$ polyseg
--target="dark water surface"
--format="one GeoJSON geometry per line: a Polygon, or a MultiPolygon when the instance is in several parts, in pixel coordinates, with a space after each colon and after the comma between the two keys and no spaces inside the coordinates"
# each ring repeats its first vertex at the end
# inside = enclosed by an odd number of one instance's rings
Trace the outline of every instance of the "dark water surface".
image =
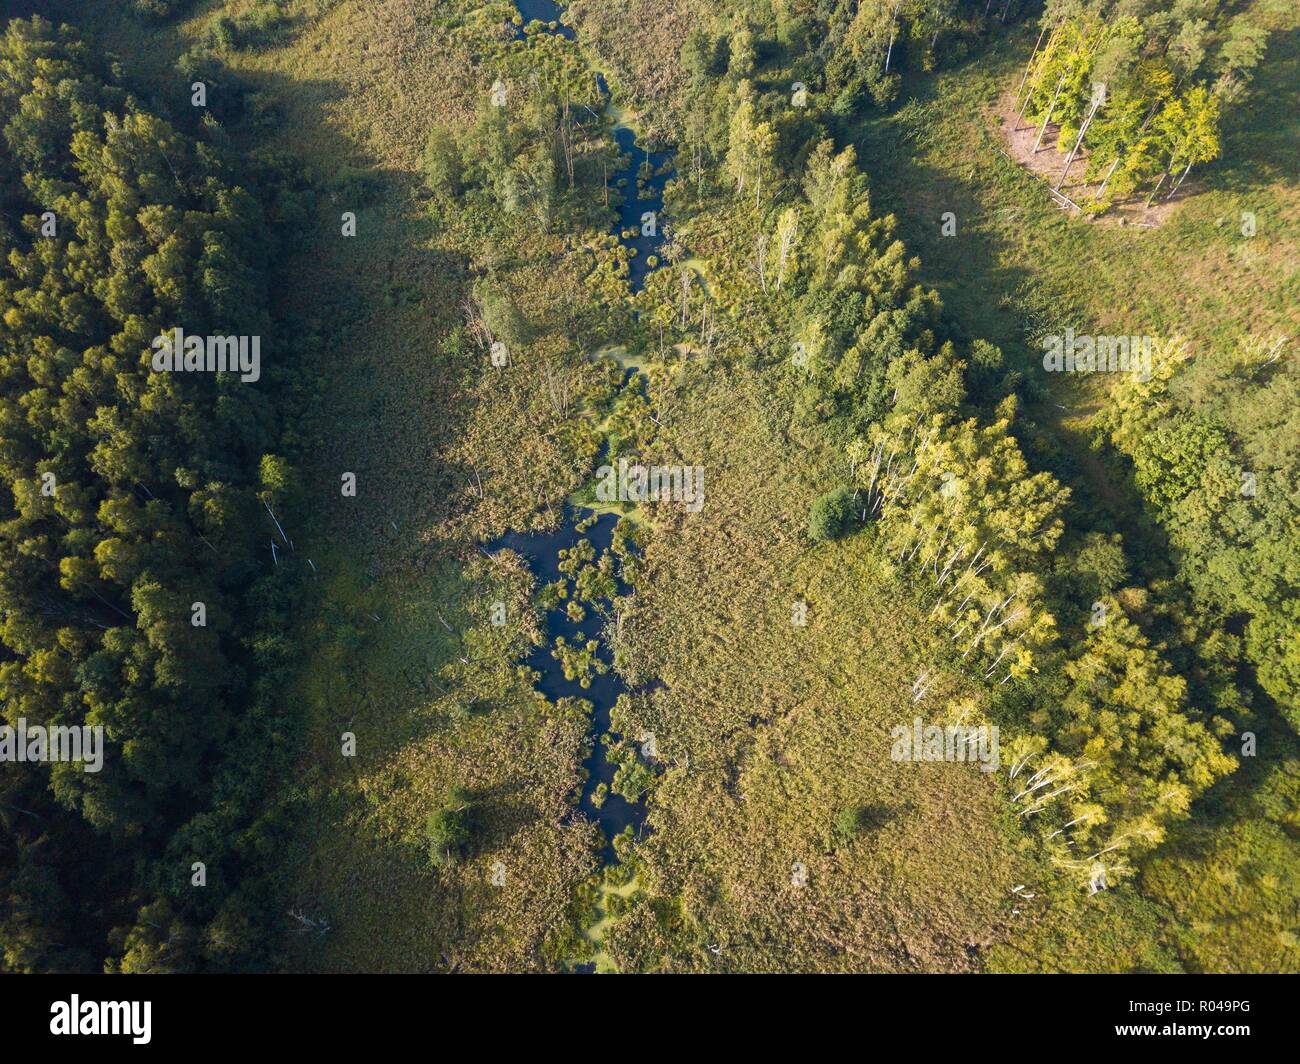
{"type": "MultiPolygon", "coordinates": [[[[605,600],[589,608],[584,622],[574,623],[561,606],[547,611],[545,619],[548,640],[528,654],[527,664],[541,675],[536,688],[553,701],[568,696],[591,701],[593,749],[584,766],[588,772],[579,808],[600,826],[606,840],[603,855],[605,865],[617,862],[611,840],[630,826],[637,834],[644,830],[645,800],[634,804],[611,791],[616,766],[607,759],[603,737],[619,738],[611,732],[610,712],[620,694],[629,690],[612,667],[612,655],[602,632],[604,619],[596,613],[609,614],[613,604],[605,600]],[[596,657],[610,667],[604,675],[592,674],[588,688],[565,678],[561,663],[551,653],[557,635],[574,644],[580,631],[584,637],[601,641],[596,657]],[[594,804],[593,796],[602,782],[608,791],[600,808],[594,804]]],[[[623,180],[618,218],[613,231],[624,245],[637,250],[629,265],[629,289],[638,292],[650,270],[648,258],[658,253],[664,241],[662,231],[663,190],[672,173],[673,152],[649,152],[638,146],[634,130],[616,123],[612,133],[621,151],[629,158],[628,166],[611,176],[611,185],[623,180]],[[656,215],[655,233],[643,235],[643,216],[648,211],[656,215]],[[652,171],[643,182],[645,197],[638,190],[638,174],[647,162],[652,171]],[[626,230],[635,230],[635,237],[623,237],[626,230]]],[[[529,534],[510,531],[490,546],[490,550],[510,548],[525,558],[539,586],[561,579],[559,552],[586,538],[597,550],[597,560],[610,546],[618,516],[604,513],[583,533],[574,526],[584,515],[569,508],[563,524],[554,532],[529,534]]],[[[575,31],[561,21],[564,9],[552,0],[515,0],[525,26],[535,21],[548,25],[546,31],[576,41],[575,31]]],[[[609,91],[603,75],[596,74],[600,93],[608,100],[609,91]]]]}
{"type": "Polygon", "coordinates": [[[570,40],[576,40],[575,31],[560,21],[564,10],[561,5],[550,0],[516,0],[516,6],[524,21],[525,26],[535,20],[545,23],[556,22],[558,27],[549,31],[570,40]]]}
{"type": "MultiPolygon", "coordinates": [[[[587,605],[587,616],[579,624],[570,619],[562,605],[545,613],[547,640],[532,650],[525,663],[542,675],[535,688],[553,702],[565,696],[590,700],[593,705],[592,715],[593,749],[584,766],[590,775],[584,785],[579,808],[600,827],[605,837],[604,864],[616,862],[612,839],[630,825],[639,834],[646,814],[644,801],[633,804],[611,790],[616,766],[607,759],[603,736],[611,733],[610,712],[620,694],[629,690],[612,667],[612,657],[606,640],[600,638],[605,619],[597,613],[609,614],[613,605],[609,600],[587,605]],[[576,680],[566,680],[561,662],[551,654],[555,638],[562,635],[571,644],[576,642],[580,631],[586,639],[598,638],[601,645],[595,656],[611,668],[603,675],[592,673],[590,685],[584,690],[576,680]],[[601,807],[596,807],[592,797],[602,781],[609,790],[601,807]]],[[[568,578],[559,570],[559,550],[572,548],[585,537],[598,552],[594,564],[609,549],[618,517],[612,513],[603,514],[584,532],[578,532],[574,525],[584,515],[569,509],[564,523],[554,531],[545,533],[508,532],[489,546],[490,551],[509,548],[524,557],[540,585],[568,578]]]]}

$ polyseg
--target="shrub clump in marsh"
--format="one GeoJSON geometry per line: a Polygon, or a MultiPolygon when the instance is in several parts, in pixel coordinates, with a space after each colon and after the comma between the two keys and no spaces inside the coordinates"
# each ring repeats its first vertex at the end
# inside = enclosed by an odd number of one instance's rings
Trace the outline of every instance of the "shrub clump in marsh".
{"type": "Polygon", "coordinates": [[[456,786],[450,790],[442,806],[430,814],[426,823],[426,832],[431,862],[438,867],[446,867],[458,863],[468,853],[472,832],[472,807],[470,795],[463,787],[456,786]]]}
{"type": "Polygon", "coordinates": [[[855,519],[854,500],[854,492],[846,487],[841,487],[820,496],[812,503],[809,513],[808,529],[810,538],[815,542],[822,542],[839,538],[845,534],[855,519]]]}

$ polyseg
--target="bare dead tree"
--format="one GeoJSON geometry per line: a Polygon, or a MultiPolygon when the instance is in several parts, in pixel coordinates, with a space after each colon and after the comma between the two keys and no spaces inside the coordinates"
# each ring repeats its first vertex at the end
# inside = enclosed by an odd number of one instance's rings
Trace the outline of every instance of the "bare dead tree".
{"type": "Polygon", "coordinates": [[[798,235],[799,218],[798,214],[794,213],[790,222],[779,226],[778,231],[779,246],[778,255],[778,273],[776,283],[776,291],[780,291],[782,286],[790,251],[798,235]]]}
{"type": "Polygon", "coordinates": [[[490,348],[492,341],[492,335],[484,319],[481,306],[472,295],[467,295],[462,301],[462,309],[469,332],[481,350],[486,351],[490,348]]]}
{"type": "Polygon", "coordinates": [[[1066,75],[1062,74],[1057,87],[1050,102],[1037,138],[1033,148],[1030,154],[1037,154],[1042,141],[1047,127],[1049,123],[1057,101],[1066,79],[1066,75]]]}
{"type": "Polygon", "coordinates": [[[1103,92],[1095,96],[1088,112],[1079,129],[1075,142],[1055,187],[1056,192],[1061,189],[1089,127],[1104,99],[1104,85],[1103,92]]]}
{"type": "Polygon", "coordinates": [[[549,359],[544,364],[543,371],[548,397],[555,412],[560,418],[566,418],[571,400],[570,383],[567,373],[558,373],[549,359]]]}
{"type": "Polygon", "coordinates": [[[901,5],[901,0],[898,0],[894,7],[891,17],[891,22],[889,43],[885,58],[884,73],[888,74],[892,57],[892,51],[896,35],[898,10],[901,5]]]}
{"type": "MultiPolygon", "coordinates": [[[[1022,95],[1035,60],[1038,56],[1043,37],[1046,32],[1046,26],[1044,26],[1039,35],[1030,58],[1027,64],[1017,91],[1015,107],[1019,108],[1022,102],[1022,95]]],[[[1020,122],[1023,118],[1023,108],[1018,115],[1013,131],[1018,131],[1020,122]]],[[[1024,97],[1023,102],[1027,107],[1028,97],[1024,97]]],[[[1053,43],[1049,40],[1049,50],[1053,43]]]]}

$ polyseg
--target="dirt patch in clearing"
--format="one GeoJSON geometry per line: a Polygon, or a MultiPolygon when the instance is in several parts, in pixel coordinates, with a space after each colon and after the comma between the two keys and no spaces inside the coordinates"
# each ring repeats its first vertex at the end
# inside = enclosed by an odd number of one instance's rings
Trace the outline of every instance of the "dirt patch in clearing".
{"type": "MultiPolygon", "coordinates": [[[[1059,145],[1059,126],[1049,123],[1039,143],[1041,124],[1019,120],[1013,94],[1007,94],[999,105],[997,119],[1008,157],[1043,181],[1055,204],[1072,216],[1080,216],[1081,208],[1094,201],[1101,187],[1101,180],[1087,181],[1088,151],[1082,147],[1071,164],[1065,182],[1054,192],[1073,144],[1059,145]]],[[[1184,200],[1194,194],[1199,187],[1192,179],[1184,182],[1173,200],[1165,199],[1163,190],[1148,208],[1145,195],[1112,204],[1104,214],[1090,217],[1101,224],[1157,228],[1164,223],[1184,200]]]]}

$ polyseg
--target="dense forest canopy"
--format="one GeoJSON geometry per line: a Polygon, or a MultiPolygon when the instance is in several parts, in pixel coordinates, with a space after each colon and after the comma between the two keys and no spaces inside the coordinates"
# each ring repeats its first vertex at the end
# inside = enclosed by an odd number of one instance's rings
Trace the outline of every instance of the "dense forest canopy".
{"type": "Polygon", "coordinates": [[[3,464],[0,688],[7,722],[103,728],[106,769],[90,775],[76,763],[54,763],[38,774],[4,774],[5,963],[14,969],[88,967],[109,955],[128,970],[238,962],[264,949],[251,935],[242,868],[260,845],[258,772],[274,758],[276,712],[267,697],[290,656],[273,620],[292,600],[294,579],[271,558],[287,548],[270,513],[286,494],[286,466],[275,450],[280,434],[273,383],[288,367],[267,310],[266,267],[274,245],[273,220],[225,154],[146,110],[74,30],[36,20],[11,23],[0,43],[0,122],[6,147],[0,177],[0,301],[0,453],[3,464]],[[261,336],[268,370],[258,385],[227,374],[152,372],[155,338],[178,327],[193,335],[261,336]],[[187,890],[195,859],[204,861],[211,891],[187,890]]]}

